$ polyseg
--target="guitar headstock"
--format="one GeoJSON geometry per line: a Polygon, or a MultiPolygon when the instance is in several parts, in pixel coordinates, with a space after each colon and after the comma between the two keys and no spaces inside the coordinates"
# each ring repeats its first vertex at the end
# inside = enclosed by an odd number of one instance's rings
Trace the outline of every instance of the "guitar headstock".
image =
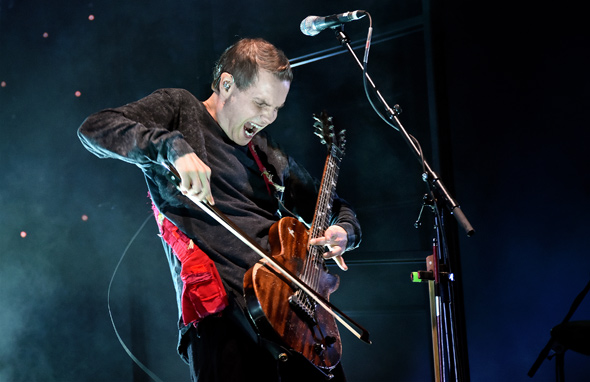
{"type": "Polygon", "coordinates": [[[331,116],[328,116],[326,112],[323,112],[318,116],[314,114],[313,117],[315,121],[314,124],[315,130],[314,134],[321,138],[321,142],[326,145],[329,151],[339,159],[341,159],[344,155],[346,139],[345,138],[345,130],[338,130],[334,127],[331,116]]]}

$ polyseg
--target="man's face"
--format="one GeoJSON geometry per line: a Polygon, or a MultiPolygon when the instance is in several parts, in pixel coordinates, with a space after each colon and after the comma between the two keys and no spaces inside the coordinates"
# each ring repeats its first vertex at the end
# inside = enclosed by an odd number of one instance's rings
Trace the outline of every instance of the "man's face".
{"type": "MultiPolygon", "coordinates": [[[[233,84],[229,95],[219,115],[219,122],[221,127],[230,139],[237,144],[242,146],[247,145],[256,134],[270,124],[277,118],[278,110],[284,105],[291,84],[287,81],[281,81],[268,71],[260,70],[256,80],[248,89],[240,90],[233,84]]],[[[220,91],[225,92],[222,86],[220,91]]]]}

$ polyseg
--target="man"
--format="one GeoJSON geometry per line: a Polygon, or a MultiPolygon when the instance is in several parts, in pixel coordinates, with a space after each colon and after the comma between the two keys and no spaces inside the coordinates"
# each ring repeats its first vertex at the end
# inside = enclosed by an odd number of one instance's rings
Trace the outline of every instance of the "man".
{"type": "MultiPolygon", "coordinates": [[[[175,284],[180,315],[179,326],[180,333],[179,352],[191,367],[191,378],[195,381],[255,381],[324,380],[317,370],[298,360],[279,362],[260,346],[260,339],[246,320],[243,286],[244,273],[261,258],[201,210],[189,198],[214,205],[263,248],[268,248],[269,228],[285,213],[292,214],[308,222],[312,220],[317,194],[317,182],[289,156],[285,154],[263,130],[277,118],[277,113],[285,103],[292,79],[288,58],[272,44],[260,39],[243,39],[227,49],[216,64],[212,86],[213,94],[202,103],[184,89],[162,89],[136,102],[114,109],[104,110],[89,117],[80,128],[78,134],[86,148],[99,157],[120,159],[138,165],[144,173],[175,284]],[[173,165],[181,178],[178,186],[170,181],[170,173],[163,164],[173,165]]],[[[358,246],[362,234],[355,214],[347,203],[335,197],[332,224],[321,237],[310,241],[311,245],[327,246],[330,250],[324,257],[334,259],[342,269],[347,270],[341,254],[358,246]]],[[[336,377],[345,380],[340,368],[336,367],[336,377]]]]}

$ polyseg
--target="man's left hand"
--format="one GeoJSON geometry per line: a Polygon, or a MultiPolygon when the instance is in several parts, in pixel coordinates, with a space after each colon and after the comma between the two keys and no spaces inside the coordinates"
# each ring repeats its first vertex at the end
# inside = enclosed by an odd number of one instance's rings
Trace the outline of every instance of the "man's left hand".
{"type": "Polygon", "coordinates": [[[343,260],[342,255],[345,251],[347,246],[347,233],[342,227],[334,225],[327,228],[323,237],[314,238],[310,240],[309,244],[316,246],[326,246],[329,250],[323,254],[325,259],[332,258],[341,269],[345,271],[349,269],[343,260]]]}

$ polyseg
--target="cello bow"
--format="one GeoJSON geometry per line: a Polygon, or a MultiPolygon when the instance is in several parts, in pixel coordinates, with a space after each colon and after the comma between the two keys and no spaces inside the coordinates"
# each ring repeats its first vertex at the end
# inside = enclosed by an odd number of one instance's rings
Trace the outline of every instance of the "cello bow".
{"type": "MultiPolygon", "coordinates": [[[[185,195],[196,205],[230,232],[267,262],[268,266],[278,272],[322,307],[356,337],[367,344],[371,344],[370,335],[368,331],[349,317],[291,272],[278,262],[218,209],[214,206],[189,195],[185,195]]],[[[169,171],[168,175],[168,179],[178,187],[180,184],[180,176],[177,170],[170,164],[165,162],[161,162],[162,166],[169,171]]]]}

